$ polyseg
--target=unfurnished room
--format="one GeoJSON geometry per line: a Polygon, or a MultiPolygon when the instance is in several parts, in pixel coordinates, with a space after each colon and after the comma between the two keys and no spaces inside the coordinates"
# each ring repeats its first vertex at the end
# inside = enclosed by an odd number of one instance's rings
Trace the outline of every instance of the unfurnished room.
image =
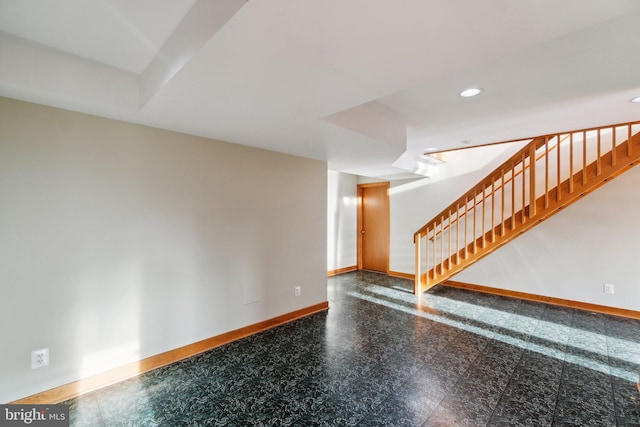
{"type": "Polygon", "coordinates": [[[636,0],[448,0],[56,0],[0,0],[0,426],[640,426],[640,136],[640,2],[636,0]]]}

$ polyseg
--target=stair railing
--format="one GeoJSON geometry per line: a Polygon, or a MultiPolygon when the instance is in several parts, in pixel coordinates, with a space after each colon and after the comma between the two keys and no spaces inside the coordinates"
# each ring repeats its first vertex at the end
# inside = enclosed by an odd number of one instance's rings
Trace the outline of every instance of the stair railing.
{"type": "Polygon", "coordinates": [[[415,292],[419,293],[445,280],[499,247],[558,210],[635,164],[640,157],[638,152],[640,121],[547,135],[531,138],[529,143],[468,191],[414,233],[415,253],[415,292]]]}

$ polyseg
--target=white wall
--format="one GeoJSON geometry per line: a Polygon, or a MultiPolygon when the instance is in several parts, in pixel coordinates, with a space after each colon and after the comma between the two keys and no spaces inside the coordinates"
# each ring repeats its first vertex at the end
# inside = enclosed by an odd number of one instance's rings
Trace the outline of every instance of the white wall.
{"type": "Polygon", "coordinates": [[[357,265],[357,192],[358,178],[354,175],[332,171],[328,171],[328,187],[327,191],[328,205],[327,222],[328,226],[327,247],[327,269],[330,271],[357,265]]]}
{"type": "Polygon", "coordinates": [[[327,180],[325,163],[0,98],[0,323],[3,332],[0,359],[0,403],[14,400],[105,370],[321,302],[326,301],[326,242],[327,180]],[[49,346],[51,366],[30,370],[30,351],[49,346]],[[302,285],[302,297],[294,297],[293,286],[302,285]]]}
{"type": "Polygon", "coordinates": [[[640,200],[637,196],[640,185],[640,167],[635,167],[601,187],[454,277],[452,280],[608,306],[640,311],[640,264],[637,260],[640,252],[640,227],[637,220],[640,209],[640,200]],[[603,283],[615,284],[615,295],[603,294],[603,283]]]}

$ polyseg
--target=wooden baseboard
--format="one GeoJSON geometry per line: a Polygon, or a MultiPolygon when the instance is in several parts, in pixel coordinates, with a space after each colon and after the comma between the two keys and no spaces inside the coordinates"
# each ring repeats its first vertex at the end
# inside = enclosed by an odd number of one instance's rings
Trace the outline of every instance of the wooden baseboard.
{"type": "MultiPolygon", "coordinates": [[[[345,273],[354,271],[358,271],[358,266],[351,266],[335,270],[331,270],[327,272],[327,276],[329,277],[345,273]]],[[[390,276],[407,279],[414,280],[415,275],[407,273],[399,272],[390,270],[386,273],[390,276]]]]}
{"type": "Polygon", "coordinates": [[[415,275],[413,274],[406,273],[393,271],[389,271],[388,274],[389,275],[395,277],[413,280],[415,280],[415,275]]]}
{"type": "Polygon", "coordinates": [[[16,404],[55,404],[136,376],[152,370],[184,359],[243,338],[258,333],[312,314],[327,310],[329,306],[327,301],[235,330],[181,347],[99,374],[20,399],[9,403],[16,404]]]}
{"type": "Polygon", "coordinates": [[[605,314],[636,319],[640,319],[640,312],[632,310],[618,308],[594,304],[563,299],[527,293],[471,284],[449,280],[441,284],[442,285],[471,290],[486,293],[533,301],[546,303],[561,306],[574,308],[593,312],[597,312],[605,314]]]}
{"type": "Polygon", "coordinates": [[[354,266],[344,267],[339,269],[331,270],[330,269],[327,273],[328,278],[329,277],[349,272],[356,271],[358,270],[358,268],[355,264],[354,266]]]}

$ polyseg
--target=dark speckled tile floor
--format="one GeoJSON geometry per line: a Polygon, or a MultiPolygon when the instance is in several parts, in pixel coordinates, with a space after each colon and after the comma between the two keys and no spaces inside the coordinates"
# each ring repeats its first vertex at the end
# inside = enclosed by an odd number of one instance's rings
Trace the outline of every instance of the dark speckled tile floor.
{"type": "Polygon", "coordinates": [[[72,425],[83,426],[252,426],[578,426],[640,426],[640,396],[636,388],[640,366],[640,321],[437,286],[422,297],[420,305],[410,292],[412,282],[369,272],[353,272],[328,280],[330,311],[317,314],[216,349],[73,400],[69,402],[72,425]]]}

